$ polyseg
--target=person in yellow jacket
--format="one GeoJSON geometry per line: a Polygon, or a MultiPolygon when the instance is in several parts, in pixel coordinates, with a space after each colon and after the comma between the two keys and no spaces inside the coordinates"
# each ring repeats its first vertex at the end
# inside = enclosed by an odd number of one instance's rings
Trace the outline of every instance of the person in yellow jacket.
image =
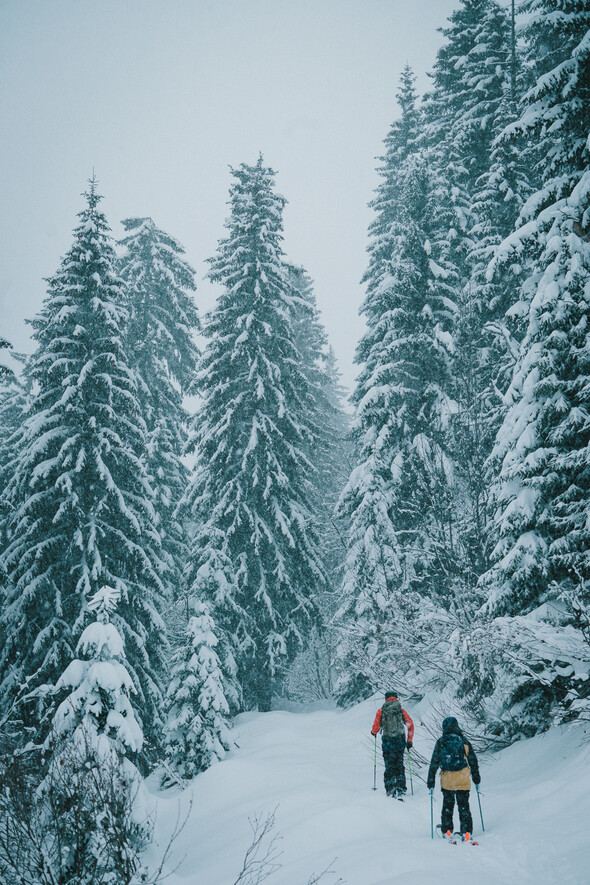
{"type": "Polygon", "coordinates": [[[443,802],[441,818],[442,833],[453,832],[453,816],[455,799],[457,803],[460,823],[460,834],[472,833],[473,823],[469,805],[469,795],[472,778],[475,785],[479,785],[480,779],[478,760],[471,744],[464,736],[455,717],[448,717],[443,720],[442,727],[443,735],[436,741],[431,760],[427,780],[427,789],[434,789],[436,772],[441,768],[441,787],[443,794],[443,802]]]}

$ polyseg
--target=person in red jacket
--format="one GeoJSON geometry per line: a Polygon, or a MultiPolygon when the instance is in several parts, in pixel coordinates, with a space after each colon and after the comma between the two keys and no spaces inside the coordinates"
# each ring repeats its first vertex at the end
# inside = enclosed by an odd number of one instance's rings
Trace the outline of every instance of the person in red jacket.
{"type": "Polygon", "coordinates": [[[385,768],[384,775],[384,783],[386,794],[400,799],[406,794],[406,780],[404,764],[404,749],[412,747],[414,731],[414,723],[406,711],[402,708],[395,691],[385,692],[385,704],[377,711],[371,732],[375,737],[381,729],[382,735],[382,749],[385,768]]]}

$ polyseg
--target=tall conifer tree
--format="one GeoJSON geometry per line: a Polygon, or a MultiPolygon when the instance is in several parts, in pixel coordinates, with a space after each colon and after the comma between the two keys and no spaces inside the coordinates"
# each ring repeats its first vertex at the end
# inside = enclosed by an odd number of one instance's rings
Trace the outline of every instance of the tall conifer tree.
{"type": "Polygon", "coordinates": [[[496,613],[520,614],[531,610],[551,594],[588,580],[588,496],[590,490],[588,468],[590,398],[587,325],[590,270],[590,187],[588,136],[590,132],[590,11],[583,1],[565,4],[556,0],[534,0],[524,5],[530,16],[526,34],[538,81],[524,96],[522,117],[512,128],[527,135],[531,155],[542,155],[542,185],[526,203],[520,219],[525,224],[503,243],[497,263],[518,260],[524,267],[518,312],[527,319],[527,328],[507,398],[508,411],[498,435],[491,464],[500,466],[492,494],[495,507],[493,566],[484,579],[490,591],[489,609],[496,613]]]}
{"type": "Polygon", "coordinates": [[[403,116],[394,124],[386,140],[387,149],[381,173],[383,179],[373,204],[377,214],[370,228],[369,267],[364,277],[368,293],[362,308],[369,326],[357,349],[356,360],[362,366],[353,398],[357,408],[353,429],[357,444],[357,460],[338,508],[352,520],[339,621],[344,633],[339,652],[340,678],[338,692],[342,701],[348,702],[371,693],[375,686],[375,661],[387,657],[392,667],[402,671],[410,666],[407,641],[415,627],[421,594],[430,595],[438,605],[449,592],[441,573],[441,514],[448,501],[447,487],[452,473],[443,444],[442,431],[451,409],[445,389],[448,378],[448,304],[438,281],[442,271],[430,258],[430,243],[426,226],[434,211],[427,164],[417,150],[412,76],[406,68],[398,97],[403,116]]]}
{"type": "Polygon", "coordinates": [[[115,271],[116,258],[93,178],[70,248],[56,274],[48,281],[48,294],[41,312],[32,323],[38,346],[29,370],[38,388],[23,427],[23,441],[14,475],[3,494],[10,507],[7,544],[1,558],[10,582],[7,601],[1,614],[0,691],[5,709],[26,680],[32,689],[43,683],[54,683],[72,659],[83,628],[88,599],[105,583],[121,592],[121,602],[114,621],[125,642],[130,667],[147,733],[155,739],[160,720],[166,639],[161,617],[162,592],[160,546],[150,488],[142,458],[146,435],[137,396],[137,385],[123,345],[127,316],[122,285],[115,271]]]}
{"type": "Polygon", "coordinates": [[[176,513],[177,506],[188,482],[188,472],[181,458],[186,440],[187,417],[182,400],[193,380],[197,356],[197,351],[193,336],[200,326],[193,294],[195,287],[193,270],[183,257],[185,251],[178,241],[158,228],[150,218],[129,218],[122,223],[128,235],[120,242],[126,251],[119,264],[120,273],[125,285],[129,318],[125,336],[126,348],[137,374],[138,382],[138,397],[147,429],[145,459],[148,473],[156,494],[155,506],[158,515],[160,532],[169,570],[167,580],[173,592],[177,592],[186,552],[183,528],[176,513]]]}
{"type": "Polygon", "coordinates": [[[281,245],[284,199],[274,192],[274,173],[259,160],[254,166],[243,164],[233,171],[227,233],[211,263],[210,278],[224,287],[204,328],[209,343],[200,364],[197,383],[204,404],[196,418],[191,443],[197,454],[196,472],[186,499],[200,530],[199,544],[188,567],[188,580],[197,578],[201,565],[210,558],[212,547],[226,559],[230,571],[224,575],[226,594],[224,606],[212,609],[215,625],[234,639],[245,703],[267,710],[284,669],[301,645],[316,616],[315,596],[325,581],[311,522],[309,478],[315,471],[304,451],[313,434],[313,397],[294,343],[292,320],[295,292],[289,281],[281,245]]]}

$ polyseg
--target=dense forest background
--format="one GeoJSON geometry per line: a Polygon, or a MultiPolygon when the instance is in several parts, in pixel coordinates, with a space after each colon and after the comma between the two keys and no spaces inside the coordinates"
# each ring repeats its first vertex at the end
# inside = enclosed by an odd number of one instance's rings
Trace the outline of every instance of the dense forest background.
{"type": "MultiPolygon", "coordinates": [[[[590,135],[590,7],[585,0],[525,0],[518,33],[511,13],[492,0],[458,0],[433,67],[431,90],[419,100],[410,67],[403,69],[380,164],[361,310],[367,325],[355,354],[359,370],[350,414],[307,270],[290,262],[282,247],[284,200],[263,157],[233,169],[225,236],[209,262],[209,276],[221,291],[213,311],[199,317],[193,272],[178,241],[148,218],[128,218],[121,243],[113,242],[93,177],[68,251],[47,283],[47,298],[32,324],[35,350],[16,371],[7,340],[0,375],[0,723],[3,776],[15,786],[0,804],[0,816],[36,822],[41,855],[50,808],[68,822],[58,864],[73,864],[71,842],[81,819],[90,834],[81,853],[125,881],[145,838],[124,801],[112,811],[117,827],[93,814],[109,790],[135,801],[144,774],[157,768],[166,784],[194,776],[229,749],[231,718],[244,709],[270,710],[275,696],[353,704],[394,682],[406,698],[449,687],[474,730],[502,743],[590,713],[589,466],[590,135]],[[125,847],[114,853],[110,840],[118,826],[125,847]],[[110,775],[89,785],[89,771],[110,775]]],[[[10,876],[11,837],[36,842],[18,831],[0,841],[0,863],[10,876]]]]}

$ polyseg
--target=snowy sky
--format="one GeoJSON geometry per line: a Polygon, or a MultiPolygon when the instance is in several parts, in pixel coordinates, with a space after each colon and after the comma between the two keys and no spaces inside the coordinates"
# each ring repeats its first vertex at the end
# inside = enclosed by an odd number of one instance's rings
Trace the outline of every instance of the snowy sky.
{"type": "Polygon", "coordinates": [[[397,112],[395,96],[401,69],[407,61],[418,75],[418,89],[423,92],[442,36],[436,32],[456,5],[455,0],[0,0],[0,169],[0,331],[22,352],[32,349],[24,320],[37,313],[45,293],[43,277],[53,273],[71,242],[75,216],[84,203],[80,196],[94,166],[104,197],[103,206],[115,235],[121,235],[120,218],[145,214],[182,242],[197,273],[199,309],[212,307],[216,290],[202,278],[223,230],[231,165],[256,162],[259,151],[277,172],[277,188],[289,201],[285,214],[285,249],[290,260],[304,265],[314,280],[319,305],[348,387],[354,380],[353,353],[363,326],[357,313],[364,294],[359,282],[366,265],[366,230],[372,214],[367,206],[378,180],[374,170],[384,137],[397,112]]]}

